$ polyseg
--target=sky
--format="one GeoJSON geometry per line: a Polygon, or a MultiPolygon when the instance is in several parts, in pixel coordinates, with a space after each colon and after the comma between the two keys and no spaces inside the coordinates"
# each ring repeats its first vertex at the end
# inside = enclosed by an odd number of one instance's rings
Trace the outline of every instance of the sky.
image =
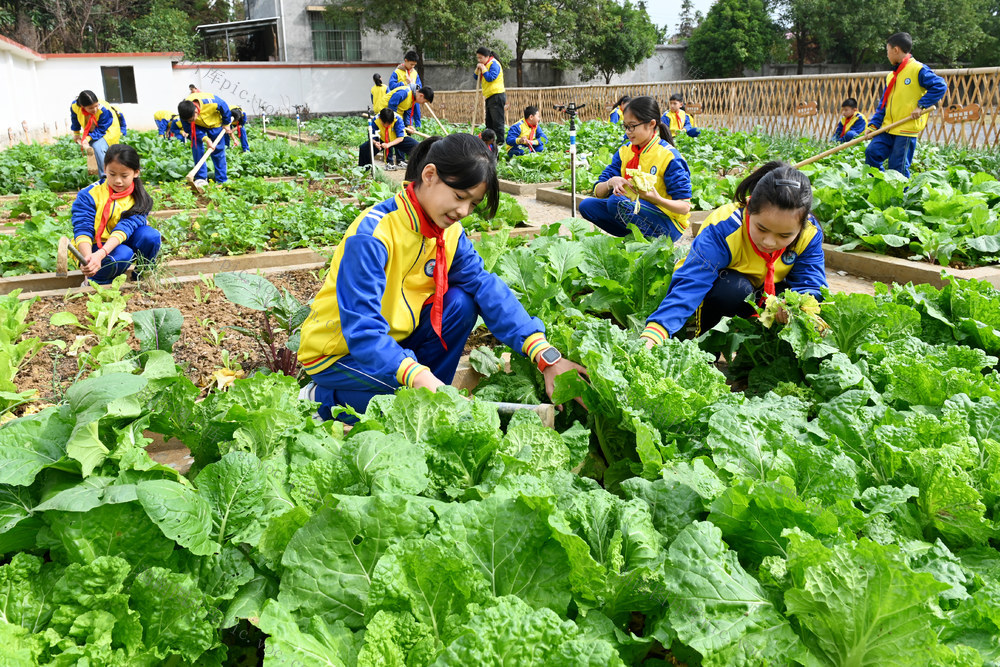
{"type": "MultiPolygon", "coordinates": [[[[678,17],[680,10],[681,0],[646,0],[647,9],[652,21],[656,24],[661,26],[667,24],[668,28],[667,32],[668,36],[675,32],[678,24],[678,17]]],[[[713,0],[693,0],[694,11],[701,11],[703,15],[707,13],[712,4],[713,0]]]]}

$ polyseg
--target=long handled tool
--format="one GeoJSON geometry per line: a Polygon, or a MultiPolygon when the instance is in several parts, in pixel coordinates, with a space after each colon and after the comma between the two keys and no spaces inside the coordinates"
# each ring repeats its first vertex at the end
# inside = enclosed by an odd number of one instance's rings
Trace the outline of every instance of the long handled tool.
{"type": "Polygon", "coordinates": [[[417,135],[424,138],[430,138],[431,135],[426,134],[417,130],[411,126],[407,126],[405,129],[408,133],[417,135]]]}
{"type": "MultiPolygon", "coordinates": [[[[185,176],[188,183],[196,193],[201,194],[204,192],[204,188],[198,186],[195,182],[194,177],[197,172],[206,162],[209,157],[224,138],[226,134],[224,129],[219,134],[215,141],[211,143],[203,155],[190,172],[185,176]]],[[[197,137],[192,135],[192,141],[197,141],[197,137]]]]}
{"type": "Polygon", "coordinates": [[[68,253],[72,253],[82,267],[87,263],[82,254],[67,237],[63,236],[59,238],[57,257],[56,275],[62,277],[68,275],[68,253]]]}
{"type": "MultiPolygon", "coordinates": [[[[870,139],[877,135],[904,124],[913,120],[910,116],[888,125],[885,125],[873,132],[864,134],[852,140],[835,147],[822,152],[793,165],[796,169],[817,161],[870,139]]],[[[932,111],[934,107],[930,107],[922,111],[921,115],[926,114],[932,111]]]]}
{"type": "Polygon", "coordinates": [[[435,113],[429,102],[424,103],[430,112],[432,116],[438,124],[444,136],[448,136],[449,133],[438,118],[435,113]]]}

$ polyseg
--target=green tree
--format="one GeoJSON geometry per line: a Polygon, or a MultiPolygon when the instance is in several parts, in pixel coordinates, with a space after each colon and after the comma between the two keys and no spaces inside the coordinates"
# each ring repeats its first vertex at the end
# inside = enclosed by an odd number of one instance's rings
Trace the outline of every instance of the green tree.
{"type": "Polygon", "coordinates": [[[861,63],[885,63],[885,42],[888,36],[898,31],[903,19],[904,0],[880,0],[876,2],[832,3],[826,5],[821,15],[821,22],[816,31],[816,36],[829,62],[850,62],[852,72],[857,70],[861,63]]]}
{"type": "Polygon", "coordinates": [[[418,7],[410,0],[341,0],[330,5],[344,9],[361,10],[364,30],[383,34],[392,30],[405,47],[412,48],[418,55],[417,71],[423,78],[425,53],[432,53],[443,62],[472,71],[476,61],[474,55],[477,48],[484,45],[494,49],[502,59],[510,52],[502,44],[495,45],[493,34],[498,30],[505,9],[502,0],[479,0],[473,3],[462,0],[429,0],[420,2],[418,7]]]}
{"type": "Polygon", "coordinates": [[[983,18],[987,17],[990,3],[986,0],[906,0],[904,7],[907,28],[903,28],[914,37],[914,50],[922,61],[938,62],[953,65],[962,60],[973,58],[977,47],[987,38],[982,27],[983,18]]]}
{"type": "Polygon", "coordinates": [[[703,78],[740,76],[744,69],[758,69],[763,65],[776,36],[776,28],[769,18],[762,0],[717,0],[701,24],[694,32],[688,42],[687,57],[692,70],[699,73],[703,78]]]}
{"type": "Polygon", "coordinates": [[[779,7],[781,24],[786,28],[792,39],[793,55],[797,63],[797,74],[802,75],[804,71],[804,65],[807,59],[814,59],[818,56],[819,48],[817,34],[822,28],[822,18],[827,8],[827,4],[821,0],[784,0],[779,7]]]}
{"type": "Polygon", "coordinates": [[[986,9],[981,19],[981,25],[985,35],[983,41],[975,51],[971,59],[973,66],[995,66],[1000,64],[1000,0],[988,0],[986,9]]]}
{"type": "Polygon", "coordinates": [[[701,12],[694,10],[692,0],[682,0],[678,28],[675,37],[679,39],[686,39],[690,38],[694,31],[703,19],[701,12]]]}
{"type": "Polygon", "coordinates": [[[516,85],[520,88],[523,84],[523,61],[525,52],[530,49],[537,49],[549,46],[558,51],[557,42],[561,43],[562,35],[572,34],[580,0],[509,0],[509,12],[504,18],[515,25],[514,62],[516,71],[516,85]]]}
{"type": "Polygon", "coordinates": [[[604,76],[605,83],[609,83],[613,75],[631,70],[654,53],[656,45],[664,39],[664,32],[651,21],[643,1],[634,6],[630,0],[624,0],[623,5],[613,0],[599,0],[581,7],[572,41],[566,47],[566,54],[571,64],[581,67],[581,80],[589,80],[600,74],[604,76]]]}
{"type": "Polygon", "coordinates": [[[183,12],[176,8],[167,0],[157,0],[146,14],[134,21],[124,24],[120,32],[109,40],[112,50],[120,52],[171,51],[182,51],[189,57],[197,52],[199,47],[199,40],[190,23],[189,17],[183,12]]]}

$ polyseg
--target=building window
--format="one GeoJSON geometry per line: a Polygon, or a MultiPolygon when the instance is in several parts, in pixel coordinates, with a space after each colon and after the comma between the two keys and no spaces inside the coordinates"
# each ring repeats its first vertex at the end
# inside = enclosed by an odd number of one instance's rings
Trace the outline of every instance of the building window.
{"type": "Polygon", "coordinates": [[[137,98],[133,67],[101,67],[101,71],[104,89],[104,99],[110,103],[137,103],[137,98]]]}
{"type": "Polygon", "coordinates": [[[341,12],[335,13],[331,11],[318,11],[310,9],[309,13],[311,26],[314,56],[314,61],[361,61],[361,37],[360,20],[357,14],[341,12]]]}

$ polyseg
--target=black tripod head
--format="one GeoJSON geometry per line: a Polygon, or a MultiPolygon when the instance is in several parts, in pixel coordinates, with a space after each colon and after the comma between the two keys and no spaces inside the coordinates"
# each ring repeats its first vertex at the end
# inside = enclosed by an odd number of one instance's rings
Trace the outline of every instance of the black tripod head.
{"type": "Polygon", "coordinates": [[[566,114],[570,116],[571,118],[576,116],[578,111],[586,106],[586,103],[577,105],[575,102],[569,102],[571,103],[560,105],[553,105],[553,109],[566,114]]]}

